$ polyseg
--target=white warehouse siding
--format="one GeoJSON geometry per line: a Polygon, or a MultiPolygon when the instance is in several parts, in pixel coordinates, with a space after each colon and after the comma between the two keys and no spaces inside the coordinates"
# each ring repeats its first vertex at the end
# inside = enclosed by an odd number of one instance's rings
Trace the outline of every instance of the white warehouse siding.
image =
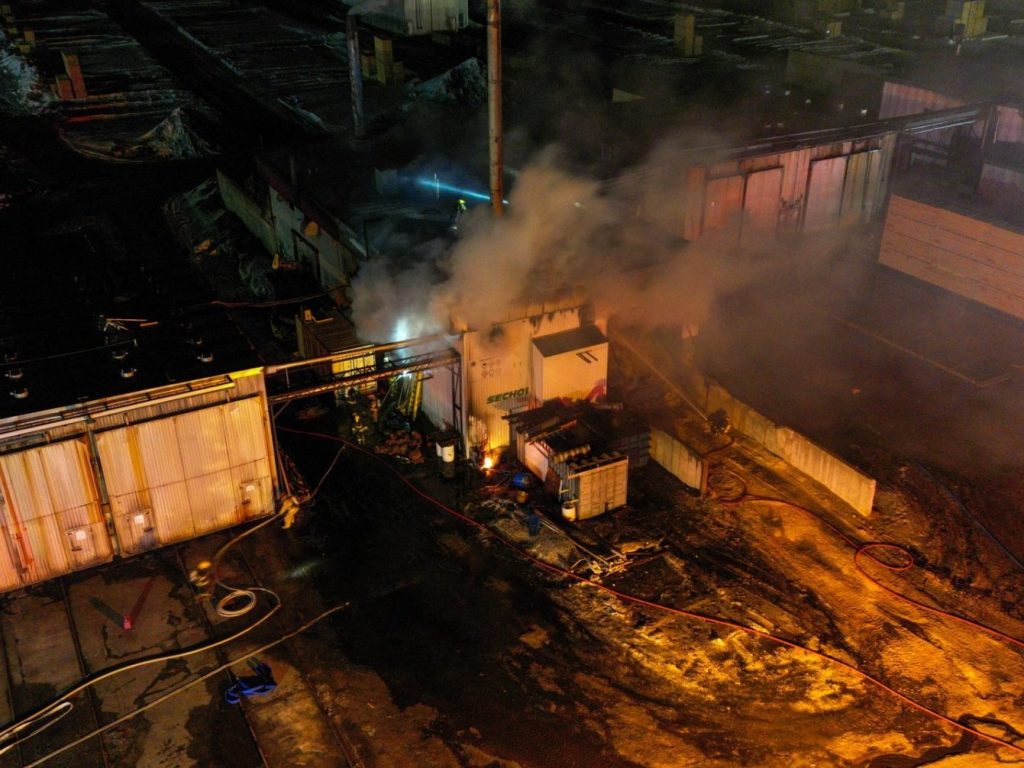
{"type": "Polygon", "coordinates": [[[125,551],[132,553],[183,540],[273,512],[273,490],[268,456],[262,441],[261,402],[255,397],[164,419],[97,434],[97,443],[118,536],[125,551]]]}
{"type": "Polygon", "coordinates": [[[469,331],[462,336],[462,367],[467,415],[475,420],[475,426],[467,423],[464,433],[471,445],[475,437],[490,450],[509,445],[509,427],[505,418],[508,414],[530,406],[532,341],[536,337],[580,327],[580,306],[573,306],[494,325],[489,331],[469,331]]]}
{"type": "Polygon", "coordinates": [[[429,372],[423,381],[422,410],[434,425],[443,430],[455,428],[462,432],[464,425],[455,423],[456,414],[453,408],[453,401],[455,394],[453,386],[453,370],[449,367],[442,367],[429,372]]]}

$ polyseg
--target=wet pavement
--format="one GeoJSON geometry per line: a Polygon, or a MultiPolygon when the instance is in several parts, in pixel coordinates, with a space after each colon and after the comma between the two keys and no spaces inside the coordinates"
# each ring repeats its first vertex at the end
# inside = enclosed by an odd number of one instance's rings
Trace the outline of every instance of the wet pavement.
{"type": "MultiPolygon", "coordinates": [[[[211,637],[174,547],[54,581],[29,590],[8,594],[0,626],[4,642],[4,670],[15,712],[21,717],[45,704],[83,679],[132,661],[206,643],[211,637]],[[124,629],[127,615],[132,615],[132,629],[124,629]]],[[[193,687],[166,702],[47,761],[47,765],[88,766],[149,766],[264,765],[239,709],[222,703],[220,692],[229,679],[225,676],[193,687]]],[[[205,652],[182,659],[169,660],[133,669],[101,681],[87,691],[74,697],[71,713],[6,756],[9,766],[27,765],[131,711],[145,705],[216,664],[213,652],[205,652]]]]}

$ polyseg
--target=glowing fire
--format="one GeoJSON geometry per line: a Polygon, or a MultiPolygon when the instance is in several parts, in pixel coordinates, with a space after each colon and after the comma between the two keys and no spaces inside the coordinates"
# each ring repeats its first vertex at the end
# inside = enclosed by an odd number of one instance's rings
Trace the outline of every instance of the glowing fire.
{"type": "Polygon", "coordinates": [[[482,464],[484,471],[489,470],[493,467],[494,463],[493,459],[490,455],[486,455],[483,460],[483,464],[482,464]]]}

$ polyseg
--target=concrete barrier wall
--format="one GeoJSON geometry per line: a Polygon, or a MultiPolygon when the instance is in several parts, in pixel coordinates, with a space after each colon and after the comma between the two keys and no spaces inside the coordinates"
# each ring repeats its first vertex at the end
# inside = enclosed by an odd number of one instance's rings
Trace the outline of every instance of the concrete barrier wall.
{"type": "Polygon", "coordinates": [[[794,430],[776,424],[746,404],[736,399],[717,383],[695,376],[689,382],[692,394],[708,413],[721,409],[725,411],[734,429],[744,434],[819,483],[863,515],[870,515],[877,482],[852,467],[794,430]]]}
{"type": "Polygon", "coordinates": [[[653,460],[686,485],[702,493],[706,491],[706,470],[704,458],[695,451],[677,439],[658,429],[652,429],[651,436],[650,456],[653,460]]]}

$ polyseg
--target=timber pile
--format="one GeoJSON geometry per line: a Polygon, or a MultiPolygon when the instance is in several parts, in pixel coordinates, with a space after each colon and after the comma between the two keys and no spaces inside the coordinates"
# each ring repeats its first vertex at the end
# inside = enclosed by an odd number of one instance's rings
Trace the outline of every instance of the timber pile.
{"type": "Polygon", "coordinates": [[[406,459],[412,464],[422,464],[425,459],[422,448],[423,441],[421,433],[413,432],[396,432],[391,434],[374,448],[375,452],[379,454],[393,456],[406,459]]]}

